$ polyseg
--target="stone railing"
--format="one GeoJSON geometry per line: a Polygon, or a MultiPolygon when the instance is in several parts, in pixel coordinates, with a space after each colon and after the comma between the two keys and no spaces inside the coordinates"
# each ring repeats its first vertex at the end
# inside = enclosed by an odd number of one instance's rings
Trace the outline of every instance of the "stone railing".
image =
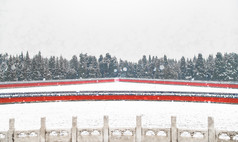
{"type": "Polygon", "coordinates": [[[9,123],[9,130],[4,132],[5,131],[0,131],[0,142],[238,142],[238,131],[229,131],[215,130],[214,125],[214,121],[212,117],[208,117],[208,129],[204,130],[199,130],[183,129],[177,128],[176,123],[176,117],[171,116],[171,128],[143,128],[142,123],[141,116],[136,116],[136,127],[130,128],[113,128],[109,127],[109,120],[108,116],[104,116],[104,123],[103,127],[99,128],[77,128],[77,117],[72,117],[72,128],[68,129],[46,129],[46,119],[41,117],[41,125],[40,129],[36,130],[32,130],[22,131],[15,130],[15,120],[10,118],[9,123]]]}

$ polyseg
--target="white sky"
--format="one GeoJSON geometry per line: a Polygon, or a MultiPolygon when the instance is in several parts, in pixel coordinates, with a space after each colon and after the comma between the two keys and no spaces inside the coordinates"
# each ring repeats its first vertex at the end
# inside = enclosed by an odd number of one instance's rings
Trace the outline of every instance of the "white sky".
{"type": "Polygon", "coordinates": [[[41,51],[43,56],[60,55],[70,58],[74,55],[78,55],[81,53],[86,53],[97,56],[108,52],[114,56],[131,61],[136,61],[144,55],[152,55],[161,57],[165,54],[170,58],[175,58],[180,59],[183,55],[190,58],[202,52],[205,57],[209,54],[216,54],[216,52],[238,52],[238,0],[0,0],[0,53],[19,54],[28,50],[31,55],[36,54],[41,51]]]}

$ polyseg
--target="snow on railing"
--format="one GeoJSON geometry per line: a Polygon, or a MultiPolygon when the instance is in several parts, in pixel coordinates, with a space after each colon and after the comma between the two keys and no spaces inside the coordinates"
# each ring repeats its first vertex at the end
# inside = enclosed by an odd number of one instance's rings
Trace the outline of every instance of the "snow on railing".
{"type": "Polygon", "coordinates": [[[103,127],[99,128],[77,128],[77,117],[72,117],[72,128],[64,129],[46,129],[46,118],[41,118],[41,126],[39,130],[25,130],[23,131],[15,130],[15,120],[10,118],[9,123],[9,130],[5,132],[0,131],[0,142],[57,142],[61,141],[74,142],[151,142],[155,141],[166,142],[222,142],[226,141],[233,142],[238,142],[238,131],[234,131],[216,130],[214,124],[214,120],[212,117],[208,117],[208,127],[206,130],[188,129],[181,129],[177,127],[176,117],[172,116],[171,119],[171,128],[146,128],[142,127],[142,117],[137,115],[136,120],[136,126],[131,128],[113,128],[109,127],[109,117],[104,115],[104,123],[103,127]]]}

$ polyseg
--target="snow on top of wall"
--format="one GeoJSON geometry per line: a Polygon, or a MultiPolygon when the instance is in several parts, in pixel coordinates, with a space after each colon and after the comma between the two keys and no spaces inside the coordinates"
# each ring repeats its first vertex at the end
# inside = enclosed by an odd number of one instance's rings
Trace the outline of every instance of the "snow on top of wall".
{"type": "Polygon", "coordinates": [[[60,91],[174,91],[193,92],[209,92],[230,93],[237,93],[238,89],[221,88],[203,87],[188,86],[176,85],[168,85],[158,84],[138,83],[118,82],[111,82],[109,83],[84,84],[72,85],[52,86],[31,87],[27,88],[16,88],[0,89],[0,93],[5,93],[26,92],[39,92],[60,91]]]}

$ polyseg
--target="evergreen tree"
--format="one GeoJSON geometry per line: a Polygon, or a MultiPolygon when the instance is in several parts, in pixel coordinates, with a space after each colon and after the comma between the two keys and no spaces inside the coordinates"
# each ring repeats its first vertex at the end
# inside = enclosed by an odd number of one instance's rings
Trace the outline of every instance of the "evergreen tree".
{"type": "Polygon", "coordinates": [[[207,80],[211,80],[213,77],[214,70],[215,66],[215,62],[212,55],[209,55],[208,59],[207,60],[205,65],[206,71],[206,78],[207,80]]]}
{"type": "Polygon", "coordinates": [[[151,78],[155,78],[155,74],[157,69],[156,67],[156,62],[154,56],[152,57],[152,59],[150,59],[151,57],[149,57],[149,64],[148,64],[148,67],[149,67],[149,75],[150,75],[149,77],[151,78]],[[151,60],[151,61],[150,61],[151,60]]]}
{"type": "Polygon", "coordinates": [[[226,77],[225,72],[225,62],[224,62],[222,54],[219,52],[216,54],[215,63],[215,65],[213,77],[213,80],[219,81],[223,81],[225,78],[226,77]]]}
{"type": "Polygon", "coordinates": [[[148,59],[149,64],[152,62],[151,55],[149,55],[149,61],[148,59]]]}
{"type": "Polygon", "coordinates": [[[88,58],[87,60],[87,54],[82,54],[82,52],[79,56],[80,60],[79,61],[79,77],[82,78],[87,78],[87,64],[88,60],[87,62],[88,58]]]}
{"type": "Polygon", "coordinates": [[[147,58],[144,54],[141,60],[139,60],[138,65],[138,69],[137,67],[139,78],[149,78],[149,67],[148,63],[147,58]]]}
{"type": "Polygon", "coordinates": [[[0,82],[3,82],[4,80],[4,72],[1,67],[0,72],[0,82]]]}
{"type": "Polygon", "coordinates": [[[128,65],[127,70],[127,77],[130,78],[136,78],[137,76],[136,71],[137,65],[135,63],[129,62],[126,61],[128,65]]]}
{"type": "Polygon", "coordinates": [[[238,81],[238,54],[234,53],[231,54],[234,56],[234,65],[235,63],[234,67],[236,70],[237,74],[235,76],[235,81],[238,81]]]}
{"type": "Polygon", "coordinates": [[[166,79],[173,79],[177,78],[177,73],[175,71],[173,66],[172,65],[171,63],[170,65],[166,55],[164,55],[164,60],[163,58],[164,66],[165,67],[161,66],[163,69],[164,67],[163,72],[163,77],[161,78],[166,79]]]}
{"type": "Polygon", "coordinates": [[[144,72],[142,61],[141,58],[138,62],[137,66],[136,70],[137,68],[136,73],[137,71],[137,78],[144,78],[145,77],[144,72]]]}
{"type": "Polygon", "coordinates": [[[10,56],[10,57],[7,64],[8,65],[7,69],[5,73],[5,77],[7,77],[3,80],[10,81],[17,81],[17,77],[16,68],[14,61],[15,61],[15,57],[10,56]]]}
{"type": "Polygon", "coordinates": [[[6,77],[5,74],[6,76],[5,72],[6,72],[8,67],[7,63],[7,59],[8,55],[7,54],[3,55],[5,54],[0,54],[0,80],[1,82],[5,81],[6,77]]]}
{"type": "Polygon", "coordinates": [[[23,70],[24,80],[30,81],[31,79],[32,81],[32,68],[31,70],[32,66],[32,62],[29,56],[29,55],[28,51],[27,51],[24,63],[24,69],[23,67],[24,72],[23,70]]]}
{"type": "Polygon", "coordinates": [[[42,68],[43,70],[42,65],[42,61],[41,54],[39,51],[38,55],[35,55],[32,60],[32,79],[35,80],[43,80],[43,72],[42,68]]]}
{"type": "Polygon", "coordinates": [[[195,80],[206,80],[206,75],[205,71],[204,60],[202,56],[202,54],[198,54],[198,57],[196,61],[195,68],[195,80]]]}
{"type": "Polygon", "coordinates": [[[187,64],[186,74],[185,79],[188,80],[193,80],[194,78],[194,65],[192,60],[190,59],[187,64]]]}
{"type": "Polygon", "coordinates": [[[105,74],[106,70],[104,61],[103,56],[104,55],[100,55],[99,59],[98,60],[99,68],[101,77],[100,75],[100,77],[104,78],[105,76],[105,74]]]}
{"type": "Polygon", "coordinates": [[[186,75],[186,62],[184,57],[183,55],[180,61],[180,79],[184,80],[186,75]]]}
{"type": "Polygon", "coordinates": [[[65,62],[64,61],[63,57],[61,56],[60,55],[59,64],[59,78],[62,79],[66,79],[66,75],[67,67],[65,62]]]}
{"type": "Polygon", "coordinates": [[[56,60],[55,56],[51,56],[49,60],[48,66],[49,70],[49,74],[48,72],[47,77],[49,79],[54,79],[56,75],[56,60]]]}
{"type": "Polygon", "coordinates": [[[128,75],[128,73],[130,77],[131,74],[129,73],[128,72],[129,66],[127,61],[124,61],[120,59],[119,66],[119,76],[122,77],[127,77],[128,75]]]}
{"type": "Polygon", "coordinates": [[[224,80],[227,81],[235,81],[238,73],[237,71],[235,59],[235,54],[225,54],[225,76],[224,80]]]}
{"type": "Polygon", "coordinates": [[[117,70],[118,70],[118,65],[117,58],[116,57],[112,57],[110,61],[109,66],[108,73],[109,71],[109,77],[116,77],[117,75],[118,74],[114,71],[117,70]]]}
{"type": "Polygon", "coordinates": [[[72,76],[71,77],[71,78],[78,79],[79,77],[79,63],[78,59],[76,55],[74,55],[70,61],[71,75],[74,75],[72,76]],[[75,74],[72,74],[73,73],[75,74]]]}
{"type": "Polygon", "coordinates": [[[105,57],[102,60],[101,57],[103,56],[100,56],[99,61],[99,66],[102,77],[115,77],[118,75],[114,73],[114,70],[118,69],[118,63],[116,57],[113,57],[113,59],[109,53],[107,53],[105,57]]]}
{"type": "Polygon", "coordinates": [[[104,72],[105,77],[110,77],[110,71],[109,71],[111,59],[111,55],[108,53],[106,53],[106,55],[103,60],[104,65],[103,68],[105,72],[105,74],[104,72]]]}
{"type": "Polygon", "coordinates": [[[47,58],[43,60],[44,66],[43,79],[44,80],[51,80],[52,78],[51,71],[50,73],[49,66],[49,62],[48,58],[47,58]]]}
{"type": "Polygon", "coordinates": [[[25,57],[22,52],[19,56],[8,56],[8,54],[0,54],[0,81],[17,81],[36,80],[67,79],[87,78],[110,77],[115,77],[142,78],[171,79],[205,80],[226,81],[238,81],[238,55],[235,53],[228,53],[223,56],[221,53],[217,53],[215,58],[215,60],[211,54],[207,59],[203,59],[202,54],[200,54],[192,59],[187,59],[187,62],[183,56],[178,63],[175,59],[168,59],[166,55],[162,58],[148,56],[148,60],[145,54],[137,63],[129,62],[125,60],[120,60],[119,64],[116,57],[112,57],[108,52],[104,58],[101,54],[98,60],[93,56],[81,53],[78,61],[77,56],[74,55],[71,60],[64,59],[62,56],[58,57],[53,56],[48,59],[42,57],[40,52],[32,58],[30,58],[28,51],[25,57]]]}
{"type": "Polygon", "coordinates": [[[76,79],[77,75],[77,71],[76,73],[75,69],[71,68],[69,68],[67,72],[66,77],[68,79],[76,79]]]}
{"type": "Polygon", "coordinates": [[[153,61],[155,65],[154,64],[155,67],[153,71],[154,71],[154,75],[153,78],[159,79],[160,78],[160,74],[162,71],[160,67],[161,65],[160,66],[161,62],[160,64],[161,61],[157,58],[159,57],[155,57],[153,60],[153,61]]]}
{"type": "Polygon", "coordinates": [[[18,58],[17,56],[16,63],[16,68],[18,81],[23,81],[25,79],[24,76],[24,56],[22,52],[21,54],[18,58]]]}
{"type": "Polygon", "coordinates": [[[137,73],[139,78],[148,78],[148,73],[149,71],[147,59],[145,55],[143,55],[142,60],[141,58],[138,62],[137,73]]]}
{"type": "Polygon", "coordinates": [[[60,66],[59,59],[57,56],[56,59],[55,70],[54,79],[58,80],[59,79],[63,79],[61,77],[61,73],[60,66]]]}
{"type": "Polygon", "coordinates": [[[165,67],[168,66],[168,60],[166,55],[164,55],[164,59],[163,62],[164,60],[164,65],[165,67]]]}
{"type": "Polygon", "coordinates": [[[95,56],[88,56],[87,59],[88,63],[87,61],[87,66],[86,71],[87,69],[86,76],[88,78],[96,78],[100,76],[99,66],[97,60],[95,56]]]}

